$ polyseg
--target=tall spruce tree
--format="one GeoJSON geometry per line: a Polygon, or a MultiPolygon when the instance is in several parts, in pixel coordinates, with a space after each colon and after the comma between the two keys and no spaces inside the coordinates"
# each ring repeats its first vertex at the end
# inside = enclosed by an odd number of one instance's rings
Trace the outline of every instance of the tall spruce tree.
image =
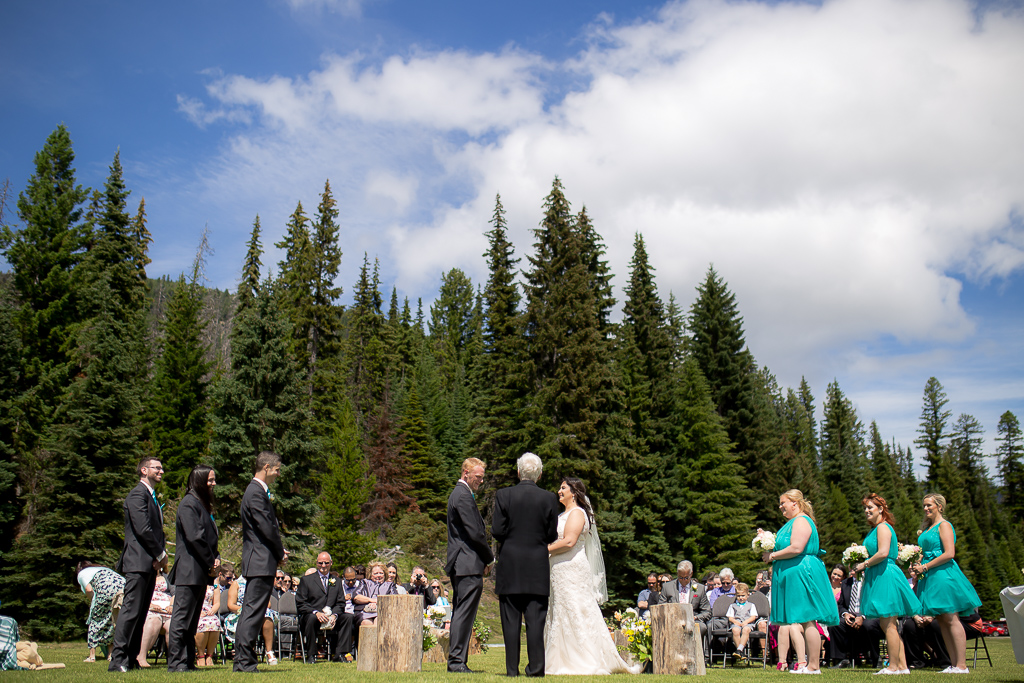
{"type": "Polygon", "coordinates": [[[863,437],[863,427],[852,404],[835,380],[827,386],[820,436],[821,471],[823,480],[837,483],[848,502],[852,517],[859,518],[862,510],[861,499],[866,494],[865,461],[865,447],[863,437]]]}
{"type": "Polygon", "coordinates": [[[930,485],[934,485],[937,481],[937,472],[938,462],[944,448],[947,435],[945,429],[951,414],[949,410],[944,409],[948,402],[943,386],[935,377],[931,377],[927,380],[924,390],[922,411],[920,417],[919,427],[917,432],[921,435],[913,442],[923,449],[927,473],[926,482],[930,485]]]}
{"type": "Polygon", "coordinates": [[[279,262],[279,287],[283,310],[290,323],[292,339],[290,351],[297,364],[302,370],[306,379],[304,390],[307,395],[311,389],[311,360],[313,353],[312,329],[314,322],[314,308],[313,285],[315,274],[316,253],[310,233],[310,220],[306,214],[300,201],[288,221],[284,238],[274,245],[285,252],[285,259],[279,262]]]}
{"type": "Polygon", "coordinates": [[[1019,524],[1024,523],[1024,442],[1018,418],[1009,410],[1001,415],[997,428],[997,436],[995,440],[999,443],[995,453],[999,475],[1001,479],[1004,505],[1013,522],[1019,524]]]}
{"type": "Polygon", "coordinates": [[[412,382],[406,397],[404,413],[401,420],[400,432],[402,436],[402,454],[407,464],[407,479],[411,487],[407,494],[413,498],[421,511],[436,521],[442,521],[445,516],[447,500],[446,492],[437,483],[449,481],[449,467],[442,457],[438,454],[431,438],[422,406],[416,388],[416,383],[412,382]]]}

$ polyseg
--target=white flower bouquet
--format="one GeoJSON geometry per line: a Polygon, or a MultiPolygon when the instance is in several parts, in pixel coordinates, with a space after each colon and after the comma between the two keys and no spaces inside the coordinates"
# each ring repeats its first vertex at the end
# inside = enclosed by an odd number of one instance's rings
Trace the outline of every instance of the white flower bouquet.
{"type": "Polygon", "coordinates": [[[855,544],[850,546],[843,551],[842,559],[844,564],[849,565],[866,560],[868,556],[867,550],[865,546],[855,544]]]}
{"type": "Polygon", "coordinates": [[[903,565],[908,565],[920,562],[922,555],[922,549],[918,545],[910,544],[900,544],[898,545],[897,562],[903,565]]]}
{"type": "Polygon", "coordinates": [[[775,547],[776,537],[774,533],[760,529],[758,529],[751,545],[752,549],[761,553],[774,551],[775,547]]]}
{"type": "Polygon", "coordinates": [[[434,628],[439,630],[443,629],[444,621],[447,612],[443,606],[435,605],[431,605],[424,612],[425,622],[427,622],[434,628]]]}

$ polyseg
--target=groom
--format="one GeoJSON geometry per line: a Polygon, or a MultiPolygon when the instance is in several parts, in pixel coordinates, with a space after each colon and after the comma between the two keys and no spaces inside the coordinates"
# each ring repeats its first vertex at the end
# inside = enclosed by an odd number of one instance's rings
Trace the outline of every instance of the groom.
{"type": "Polygon", "coordinates": [[[544,628],[547,614],[550,583],[547,545],[557,539],[558,500],[555,495],[538,487],[537,482],[542,474],[542,462],[536,454],[526,453],[517,460],[520,482],[515,486],[496,491],[493,515],[492,534],[499,544],[496,583],[505,648],[507,676],[519,676],[521,626],[525,617],[528,659],[526,676],[544,676],[545,664],[544,628]]]}

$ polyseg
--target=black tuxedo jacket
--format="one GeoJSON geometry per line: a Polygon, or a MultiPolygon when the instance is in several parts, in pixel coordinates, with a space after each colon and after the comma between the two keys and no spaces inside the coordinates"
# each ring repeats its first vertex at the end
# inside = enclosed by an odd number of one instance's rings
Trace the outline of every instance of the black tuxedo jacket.
{"type": "Polygon", "coordinates": [[[448,535],[445,571],[448,576],[459,576],[482,575],[485,568],[494,558],[487,541],[483,520],[471,491],[468,486],[460,481],[455,486],[449,497],[447,507],[447,527],[448,535]]]}
{"type": "Polygon", "coordinates": [[[179,503],[176,520],[176,534],[175,561],[168,578],[170,583],[176,585],[212,585],[214,580],[210,573],[218,556],[218,529],[212,517],[195,494],[190,492],[179,503]]]}
{"type": "Polygon", "coordinates": [[[547,545],[557,539],[557,529],[559,504],[555,494],[540,488],[534,481],[522,480],[515,486],[501,489],[496,492],[493,514],[492,534],[499,544],[496,583],[496,593],[500,595],[526,594],[549,595],[550,581],[547,545]]]}
{"type": "MultiPolygon", "coordinates": [[[[856,617],[861,615],[860,611],[855,612],[850,609],[852,586],[857,581],[856,577],[850,577],[842,581],[840,592],[840,597],[838,601],[838,609],[840,616],[845,613],[849,613],[856,617]]],[[[861,591],[861,603],[863,600],[863,585],[861,591]]]]}
{"type": "Polygon", "coordinates": [[[165,552],[165,538],[163,530],[161,510],[146,485],[140,481],[129,493],[124,500],[123,506],[125,521],[125,537],[123,551],[115,567],[117,573],[138,572],[153,572],[152,562],[165,552]]]}
{"type": "Polygon", "coordinates": [[[242,576],[274,576],[278,565],[284,557],[284,551],[277,519],[268,493],[258,481],[253,479],[244,493],[240,509],[243,537],[243,545],[241,565],[242,576]]]}
{"type": "Polygon", "coordinates": [[[343,578],[328,577],[328,585],[325,593],[319,571],[302,577],[296,595],[296,605],[299,614],[311,614],[322,610],[326,606],[330,607],[333,613],[344,611],[345,604],[343,588],[343,578]]]}

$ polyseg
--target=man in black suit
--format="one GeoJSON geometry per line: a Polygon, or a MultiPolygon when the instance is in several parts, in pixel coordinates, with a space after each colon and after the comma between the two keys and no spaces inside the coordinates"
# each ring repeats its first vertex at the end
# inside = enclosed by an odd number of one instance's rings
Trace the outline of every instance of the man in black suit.
{"type": "Polygon", "coordinates": [[[438,596],[429,586],[424,568],[418,565],[413,567],[412,574],[408,583],[402,585],[408,595],[421,595],[424,599],[424,609],[435,604],[438,596]]]}
{"type": "Polygon", "coordinates": [[[139,462],[138,471],[141,480],[129,493],[123,504],[125,523],[125,537],[123,551],[114,569],[125,576],[124,599],[117,622],[108,670],[124,672],[138,667],[137,658],[140,652],[144,626],[156,580],[158,570],[165,571],[168,563],[163,528],[163,515],[155,494],[155,487],[162,479],[163,469],[158,458],[146,457],[139,462]]]}
{"type": "Polygon", "coordinates": [[[345,603],[342,580],[331,576],[332,559],[329,553],[321,552],[317,558],[317,571],[302,577],[296,595],[296,603],[299,616],[299,626],[302,631],[307,664],[316,664],[316,654],[317,632],[327,623],[334,619],[335,624],[325,633],[334,654],[334,661],[342,661],[341,653],[338,652],[338,643],[351,643],[353,619],[351,615],[345,613],[345,603]]]}
{"type": "Polygon", "coordinates": [[[505,648],[507,676],[519,676],[521,626],[525,617],[528,661],[525,671],[527,676],[543,676],[545,671],[544,631],[550,591],[550,576],[548,558],[548,544],[556,540],[559,504],[555,495],[536,486],[543,470],[541,459],[533,453],[525,453],[517,462],[520,481],[516,486],[504,488],[496,492],[493,515],[492,534],[499,544],[496,583],[505,648]]]}
{"type": "Polygon", "coordinates": [[[236,628],[235,656],[233,666],[234,671],[257,672],[257,661],[254,650],[257,638],[261,630],[273,585],[277,567],[286,561],[288,554],[282,544],[279,527],[269,491],[269,485],[274,483],[280,474],[281,458],[275,453],[263,451],[256,458],[256,471],[243,496],[240,509],[243,539],[241,573],[247,580],[245,595],[240,616],[236,628]]]}
{"type": "Polygon", "coordinates": [[[167,662],[169,672],[180,672],[195,669],[195,638],[207,587],[212,584],[219,569],[218,530],[212,515],[213,490],[216,485],[215,473],[209,466],[199,465],[190,472],[185,496],[179,504],[176,519],[176,553],[175,562],[167,581],[176,588],[174,607],[168,631],[169,644],[167,662]]]}
{"type": "Polygon", "coordinates": [[[702,638],[707,635],[707,625],[712,613],[705,587],[693,580],[693,566],[691,562],[684,560],[677,565],[677,579],[663,583],[657,604],[687,601],[691,604],[695,621],[699,626],[702,638]]]}
{"type": "Polygon", "coordinates": [[[831,668],[846,668],[852,666],[851,659],[859,654],[864,656],[873,664],[879,665],[879,642],[885,636],[878,619],[866,619],[861,611],[862,581],[854,575],[842,581],[838,609],[841,617],[839,625],[829,627],[830,640],[829,644],[831,660],[835,662],[831,668]]]}
{"type": "Polygon", "coordinates": [[[453,614],[450,630],[450,646],[447,671],[459,673],[472,673],[467,666],[468,649],[483,587],[483,577],[489,574],[489,565],[494,559],[486,538],[484,523],[475,501],[475,493],[484,478],[485,464],[477,458],[468,458],[463,462],[461,476],[449,497],[447,507],[447,529],[448,533],[446,571],[452,582],[453,594],[453,614]]]}

